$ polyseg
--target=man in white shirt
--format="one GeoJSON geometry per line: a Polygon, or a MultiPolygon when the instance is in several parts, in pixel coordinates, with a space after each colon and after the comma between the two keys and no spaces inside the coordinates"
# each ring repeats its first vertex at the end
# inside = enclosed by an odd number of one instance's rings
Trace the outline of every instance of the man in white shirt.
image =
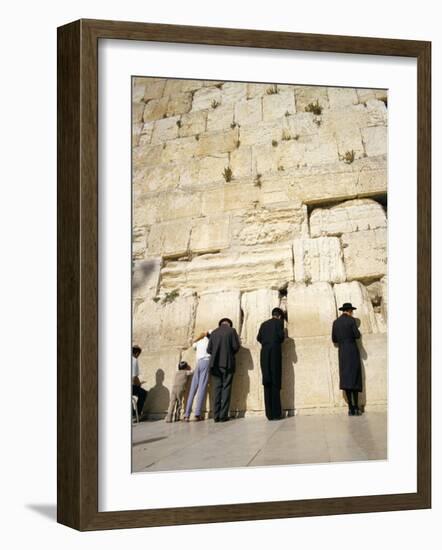
{"type": "Polygon", "coordinates": [[[147,391],[141,387],[141,383],[139,377],[139,371],[138,358],[141,353],[141,348],[137,345],[133,345],[132,350],[132,395],[137,396],[137,409],[139,417],[141,418],[144,406],[145,401],[147,396],[147,391]]]}
{"type": "Polygon", "coordinates": [[[210,354],[207,353],[207,347],[209,340],[209,332],[203,332],[193,344],[193,348],[196,350],[196,359],[197,365],[194,372],[188,397],[184,418],[185,421],[189,421],[192,409],[192,406],[195,395],[197,394],[197,398],[195,410],[195,420],[198,421],[204,420],[204,418],[201,414],[202,408],[205,400],[209,377],[209,366],[210,354]]]}

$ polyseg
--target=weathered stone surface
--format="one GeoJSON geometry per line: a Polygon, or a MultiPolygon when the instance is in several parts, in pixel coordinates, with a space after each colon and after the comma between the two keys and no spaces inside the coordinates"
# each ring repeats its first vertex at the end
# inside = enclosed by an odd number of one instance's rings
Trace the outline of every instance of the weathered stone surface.
{"type": "Polygon", "coordinates": [[[226,130],[232,128],[234,117],[234,108],[232,104],[223,104],[215,109],[209,110],[207,116],[207,131],[210,132],[220,130],[226,130]]]}
{"type": "Polygon", "coordinates": [[[295,86],[296,110],[298,112],[305,112],[305,108],[309,105],[318,103],[320,107],[324,110],[329,108],[329,104],[327,91],[327,87],[311,86],[295,86]]]}
{"type": "Polygon", "coordinates": [[[133,262],[132,283],[132,295],[134,299],[141,298],[145,299],[152,298],[156,294],[158,287],[162,262],[162,257],[154,257],[147,259],[133,262]]]}
{"type": "Polygon", "coordinates": [[[138,260],[144,258],[144,254],[146,249],[147,243],[147,230],[146,226],[134,226],[132,232],[132,260],[138,260]]]}
{"type": "Polygon", "coordinates": [[[362,137],[365,149],[366,154],[369,156],[373,156],[385,154],[387,150],[388,138],[387,126],[371,126],[366,128],[362,129],[362,137]]]}
{"type": "Polygon", "coordinates": [[[327,90],[329,102],[330,109],[340,110],[350,107],[359,103],[359,99],[356,92],[355,88],[347,88],[329,87],[327,90]]]}
{"type": "Polygon", "coordinates": [[[166,164],[169,163],[175,163],[180,164],[189,160],[196,153],[198,146],[198,142],[192,137],[182,137],[182,138],[170,140],[171,141],[164,142],[161,157],[161,162],[166,164]]]}
{"type": "Polygon", "coordinates": [[[139,123],[143,121],[143,114],[145,106],[144,103],[135,103],[135,101],[132,105],[132,119],[133,123],[139,123]]]}
{"type": "Polygon", "coordinates": [[[342,252],[339,239],[336,237],[321,237],[312,239],[300,238],[295,239],[293,247],[294,253],[294,267],[295,281],[308,283],[321,281],[338,283],[337,282],[344,282],[346,278],[342,252]]]}
{"type": "Polygon", "coordinates": [[[267,89],[272,85],[267,83],[263,84],[259,83],[248,83],[247,86],[247,99],[251,99],[257,97],[261,97],[265,95],[267,90],[267,89]]]}
{"type": "Polygon", "coordinates": [[[178,127],[177,123],[179,119],[178,117],[171,117],[156,121],[154,125],[152,137],[152,144],[156,144],[166,142],[164,141],[172,140],[178,137],[178,127]]]}
{"type": "Polygon", "coordinates": [[[177,95],[170,98],[167,107],[167,116],[170,117],[187,113],[190,111],[192,104],[192,97],[191,93],[183,93],[178,95],[177,95]]]}
{"type": "Polygon", "coordinates": [[[307,135],[318,134],[319,130],[318,126],[315,122],[315,114],[308,112],[300,112],[289,116],[285,116],[283,120],[284,126],[288,131],[291,136],[302,136],[307,135]]]}
{"type": "Polygon", "coordinates": [[[239,178],[250,177],[252,173],[252,148],[245,146],[240,146],[230,153],[230,166],[232,170],[235,177],[239,178]]]}
{"type": "Polygon", "coordinates": [[[344,202],[329,208],[317,208],[313,210],[310,216],[310,229],[312,237],[338,235],[351,232],[363,230],[375,229],[387,226],[386,214],[384,209],[381,204],[371,199],[357,199],[344,202]]]}
{"type": "Polygon", "coordinates": [[[366,102],[366,106],[368,113],[368,122],[370,126],[386,126],[388,119],[387,109],[384,102],[376,99],[371,99],[366,102]]]}
{"type": "Polygon", "coordinates": [[[199,253],[204,252],[215,252],[227,248],[230,243],[230,219],[224,215],[196,220],[191,233],[190,246],[191,251],[199,253]]]}
{"type": "Polygon", "coordinates": [[[243,290],[247,290],[264,287],[277,289],[286,285],[288,281],[293,280],[292,252],[290,246],[277,246],[262,248],[248,252],[236,252],[201,255],[188,262],[170,262],[162,271],[162,287],[166,289],[179,288],[196,290],[225,289],[237,288],[243,290]]]}
{"type": "Polygon", "coordinates": [[[168,101],[168,97],[163,97],[160,99],[153,99],[148,102],[145,106],[143,114],[143,118],[144,122],[152,121],[161,119],[166,116],[168,101]]]}
{"type": "Polygon", "coordinates": [[[147,251],[149,255],[161,255],[164,257],[174,257],[184,255],[188,250],[192,221],[185,219],[157,224],[152,226],[149,234],[147,251]]]}
{"type": "Polygon", "coordinates": [[[258,125],[244,126],[240,127],[240,140],[242,145],[256,146],[259,145],[271,145],[274,140],[277,144],[281,139],[284,126],[283,125],[284,119],[280,119],[276,121],[262,123],[258,125]]]}
{"type": "Polygon", "coordinates": [[[237,144],[239,137],[238,130],[237,128],[231,129],[216,132],[209,132],[202,134],[197,142],[196,154],[200,156],[217,155],[215,154],[230,152],[237,148],[237,144]]]}
{"type": "Polygon", "coordinates": [[[374,282],[366,286],[371,303],[372,303],[374,314],[376,318],[378,332],[387,332],[387,306],[388,298],[386,295],[386,278],[374,282]]]}
{"type": "Polygon", "coordinates": [[[354,317],[358,319],[359,329],[362,334],[373,333],[378,332],[378,326],[369,294],[366,287],[358,281],[353,281],[334,285],[334,290],[336,298],[336,304],[339,309],[345,302],[350,302],[358,309],[354,311],[354,317]]]}
{"type": "Polygon", "coordinates": [[[206,184],[212,182],[223,182],[225,181],[223,176],[224,170],[229,164],[229,157],[227,153],[220,153],[220,154],[208,156],[199,160],[199,183],[206,184]]]}
{"type": "Polygon", "coordinates": [[[236,356],[236,369],[232,385],[232,391],[230,407],[230,415],[240,417],[255,412],[264,410],[263,393],[261,382],[261,374],[259,360],[260,348],[255,345],[247,345],[242,347],[236,356]]]}
{"type": "Polygon", "coordinates": [[[275,93],[277,94],[267,94],[262,98],[263,118],[264,121],[270,121],[285,116],[286,113],[293,114],[295,113],[295,109],[294,90],[275,93]]]}
{"type": "Polygon", "coordinates": [[[239,290],[233,290],[229,291],[225,291],[203,292],[198,295],[198,303],[196,312],[195,327],[195,336],[206,331],[211,331],[218,327],[219,320],[225,317],[230,318],[239,335],[241,328],[240,294],[239,290]]]}
{"type": "Polygon", "coordinates": [[[132,89],[132,101],[136,103],[142,102],[144,98],[145,89],[146,83],[140,82],[137,83],[133,82],[132,89]]]}
{"type": "Polygon", "coordinates": [[[222,94],[222,104],[231,103],[236,104],[243,101],[247,98],[247,83],[233,82],[224,82],[221,88],[222,94]]]}
{"type": "Polygon", "coordinates": [[[332,324],[336,317],[336,307],[335,298],[331,284],[324,282],[318,282],[310,285],[296,284],[289,284],[287,299],[288,317],[288,335],[296,340],[295,338],[315,336],[330,336],[331,332],[332,324]]]}
{"type": "Polygon", "coordinates": [[[147,191],[164,191],[175,187],[178,183],[180,175],[178,166],[165,164],[160,164],[156,166],[148,166],[143,169],[137,171],[136,175],[134,177],[134,185],[138,187],[142,187],[147,191]]]}
{"type": "Polygon", "coordinates": [[[166,80],[156,80],[146,79],[144,89],[144,102],[147,102],[153,99],[159,99],[162,97],[166,84],[166,80]]]}
{"type": "Polygon", "coordinates": [[[221,103],[221,99],[222,93],[219,88],[209,87],[205,87],[196,91],[193,96],[192,111],[195,111],[205,109],[212,109],[213,102],[221,103]]]}
{"type": "Polygon", "coordinates": [[[261,98],[256,98],[239,102],[235,106],[235,122],[241,125],[250,125],[257,124],[261,121],[263,116],[262,111],[262,103],[261,98]]]}
{"type": "Polygon", "coordinates": [[[175,96],[182,93],[194,91],[199,89],[203,87],[203,82],[198,80],[174,79],[166,79],[166,85],[163,96],[175,96]]]}
{"type": "Polygon", "coordinates": [[[260,244],[280,243],[301,235],[307,222],[307,213],[305,207],[299,205],[296,207],[281,209],[264,209],[254,210],[238,216],[234,217],[234,228],[232,238],[235,242],[237,241],[244,246],[253,246],[260,244]]]}
{"type": "Polygon", "coordinates": [[[370,100],[374,99],[383,100],[383,99],[387,100],[388,90],[382,89],[364,89],[360,88],[355,90],[356,91],[360,104],[366,103],[370,100]]]}
{"type": "Polygon", "coordinates": [[[344,254],[344,263],[348,280],[359,279],[367,279],[381,277],[386,274],[387,266],[387,232],[384,227],[379,229],[342,234],[341,241],[344,254]]]}
{"type": "Polygon", "coordinates": [[[202,211],[205,216],[213,213],[226,212],[239,209],[245,209],[253,206],[254,203],[259,200],[259,188],[252,184],[247,184],[243,182],[237,183],[233,182],[216,189],[205,192],[202,196],[202,211]]]}
{"type": "Polygon", "coordinates": [[[195,136],[206,131],[207,115],[208,117],[207,111],[198,111],[184,114],[180,117],[179,137],[184,137],[195,136]]]}
{"type": "Polygon", "coordinates": [[[196,297],[192,295],[184,295],[179,291],[179,295],[173,299],[173,293],[168,303],[167,298],[167,291],[160,291],[157,302],[150,298],[139,304],[135,311],[133,319],[133,340],[140,345],[143,350],[150,351],[173,349],[184,349],[190,346],[192,338],[196,304],[196,297]]]}
{"type": "Polygon", "coordinates": [[[243,312],[243,320],[241,334],[241,340],[243,344],[253,345],[257,344],[256,339],[261,323],[271,318],[272,309],[279,306],[280,300],[278,290],[273,290],[265,288],[254,291],[243,293],[241,297],[241,308],[243,312]]]}

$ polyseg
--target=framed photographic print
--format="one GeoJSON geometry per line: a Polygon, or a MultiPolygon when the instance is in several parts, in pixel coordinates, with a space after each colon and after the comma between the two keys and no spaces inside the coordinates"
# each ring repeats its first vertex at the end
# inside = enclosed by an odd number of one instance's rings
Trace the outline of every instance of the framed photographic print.
{"type": "Polygon", "coordinates": [[[430,245],[430,42],[88,20],[79,20],[58,30],[58,521],[79,530],[89,530],[427,508],[431,506],[430,245]]]}

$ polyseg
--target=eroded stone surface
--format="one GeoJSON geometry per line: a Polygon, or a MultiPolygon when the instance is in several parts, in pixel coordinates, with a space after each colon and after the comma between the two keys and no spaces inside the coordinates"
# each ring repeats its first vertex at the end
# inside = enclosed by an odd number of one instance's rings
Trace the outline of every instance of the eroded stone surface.
{"type": "Polygon", "coordinates": [[[319,237],[313,239],[299,238],[295,239],[293,247],[294,253],[294,267],[295,281],[308,283],[321,281],[337,283],[345,281],[346,277],[341,246],[338,238],[334,237],[319,237]]]}

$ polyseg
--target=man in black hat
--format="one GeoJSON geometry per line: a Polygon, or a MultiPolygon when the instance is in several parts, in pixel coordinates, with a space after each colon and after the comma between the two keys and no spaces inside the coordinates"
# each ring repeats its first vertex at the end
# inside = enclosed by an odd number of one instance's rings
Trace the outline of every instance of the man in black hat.
{"type": "Polygon", "coordinates": [[[142,351],[139,345],[134,344],[132,347],[132,395],[137,397],[137,409],[139,417],[141,417],[143,413],[144,404],[146,400],[148,392],[141,387],[142,383],[139,378],[139,371],[138,358],[142,351]]]}
{"type": "Polygon", "coordinates": [[[223,318],[219,322],[218,328],[211,332],[207,348],[207,352],[210,356],[209,368],[212,376],[211,380],[213,395],[213,416],[215,422],[224,422],[229,420],[229,411],[232,383],[235,370],[235,354],[240,350],[240,340],[231,320],[227,318],[223,318]]]}
{"type": "Polygon", "coordinates": [[[332,341],[339,346],[339,367],[340,389],[345,391],[347,398],[349,409],[348,414],[351,416],[359,416],[361,412],[358,405],[358,393],[362,391],[362,377],[360,353],[356,341],[361,336],[353,316],[353,311],[357,309],[350,303],[345,303],[339,309],[343,313],[333,322],[332,333],[332,341]]]}
{"type": "Polygon", "coordinates": [[[285,338],[284,329],[284,312],[279,308],[272,309],[272,317],[261,324],[257,337],[258,342],[262,345],[260,357],[262,376],[262,383],[264,387],[264,396],[266,416],[268,420],[279,420],[282,416],[282,412],[280,395],[282,371],[282,356],[281,345],[285,338]]]}

